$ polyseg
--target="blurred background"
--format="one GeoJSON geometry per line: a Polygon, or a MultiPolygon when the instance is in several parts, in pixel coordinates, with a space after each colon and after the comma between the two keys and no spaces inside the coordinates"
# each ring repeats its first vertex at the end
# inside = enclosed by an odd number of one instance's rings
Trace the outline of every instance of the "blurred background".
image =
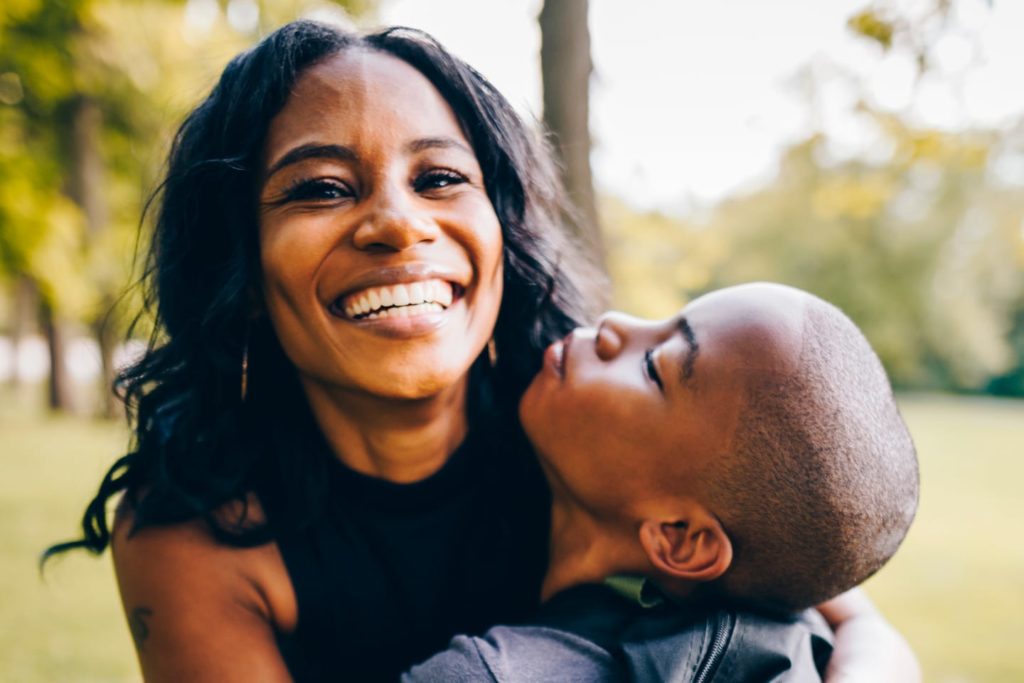
{"type": "Polygon", "coordinates": [[[399,23],[426,29],[491,80],[525,116],[550,130],[580,215],[572,222],[582,244],[611,275],[615,308],[662,318],[705,290],[761,278],[803,287],[839,305],[862,327],[886,364],[920,451],[923,488],[920,514],[902,551],[866,588],[919,653],[928,681],[1024,681],[1024,547],[1016,540],[1024,509],[1017,483],[1024,478],[1024,129],[1024,4],[1016,0],[588,0],[186,0],[5,0],[0,11],[0,546],[6,550],[0,566],[0,677],[5,681],[131,681],[139,679],[107,557],[63,556],[40,579],[35,562],[43,546],[75,535],[76,521],[106,468],[128,445],[122,411],[106,389],[117,368],[144,347],[148,320],[128,329],[142,302],[131,284],[148,227],[140,219],[178,122],[211,86],[226,60],[284,22],[304,15],[360,28],[399,23]]]}

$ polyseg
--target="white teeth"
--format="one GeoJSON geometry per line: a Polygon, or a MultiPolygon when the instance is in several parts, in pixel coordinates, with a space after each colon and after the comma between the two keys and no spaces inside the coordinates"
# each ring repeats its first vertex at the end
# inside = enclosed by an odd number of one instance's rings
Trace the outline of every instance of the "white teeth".
{"type": "Polygon", "coordinates": [[[376,311],[365,316],[364,320],[371,320],[383,318],[408,317],[413,317],[423,313],[440,312],[445,309],[440,304],[432,302],[426,302],[428,303],[414,304],[402,307],[384,309],[380,311],[376,311]]]}
{"type": "Polygon", "coordinates": [[[446,283],[438,283],[437,290],[438,290],[435,296],[435,300],[441,307],[446,308],[451,305],[453,298],[453,294],[451,286],[446,283]]]}
{"type": "Polygon", "coordinates": [[[372,319],[390,316],[400,316],[405,317],[422,313],[443,311],[453,303],[453,286],[444,280],[433,279],[405,284],[370,288],[348,297],[344,305],[344,313],[349,318],[372,319]]]}
{"type": "Polygon", "coordinates": [[[423,283],[417,282],[411,284],[408,289],[409,291],[409,304],[416,304],[424,302],[428,300],[425,295],[423,283]]]}

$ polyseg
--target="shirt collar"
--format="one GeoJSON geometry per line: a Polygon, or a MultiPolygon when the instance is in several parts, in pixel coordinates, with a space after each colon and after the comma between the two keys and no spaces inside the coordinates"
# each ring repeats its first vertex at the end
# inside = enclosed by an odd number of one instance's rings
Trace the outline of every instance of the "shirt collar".
{"type": "Polygon", "coordinates": [[[648,578],[636,575],[614,575],[604,579],[603,584],[624,598],[645,609],[649,609],[661,606],[666,600],[664,593],[648,578]]]}

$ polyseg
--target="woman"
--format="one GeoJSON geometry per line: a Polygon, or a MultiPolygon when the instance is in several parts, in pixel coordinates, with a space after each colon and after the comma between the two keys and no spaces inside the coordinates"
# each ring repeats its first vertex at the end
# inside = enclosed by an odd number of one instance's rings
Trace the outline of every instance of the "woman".
{"type": "Polygon", "coordinates": [[[84,518],[84,546],[99,552],[111,543],[122,596],[146,680],[386,680],[444,645],[452,634],[526,618],[536,606],[545,560],[547,494],[517,426],[515,407],[547,344],[589,317],[556,225],[560,199],[544,154],[505,101],[484,79],[423,34],[398,28],[361,37],[307,21],[287,25],[229,64],[210,96],[185,120],[172,148],[147,271],[162,333],[145,357],[123,376],[125,391],[135,409],[135,449],[112,467],[84,518]],[[112,532],[106,524],[105,503],[125,491],[112,532]]]}

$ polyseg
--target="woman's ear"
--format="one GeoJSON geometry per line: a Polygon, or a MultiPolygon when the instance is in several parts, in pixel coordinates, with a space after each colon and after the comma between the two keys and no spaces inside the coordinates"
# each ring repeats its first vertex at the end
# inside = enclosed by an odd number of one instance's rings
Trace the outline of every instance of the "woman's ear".
{"type": "Polygon", "coordinates": [[[731,564],[733,553],[731,542],[717,518],[700,505],[684,517],[667,521],[648,519],[642,523],[639,533],[641,543],[650,562],[664,578],[694,582],[710,582],[722,576],[731,564]]]}

